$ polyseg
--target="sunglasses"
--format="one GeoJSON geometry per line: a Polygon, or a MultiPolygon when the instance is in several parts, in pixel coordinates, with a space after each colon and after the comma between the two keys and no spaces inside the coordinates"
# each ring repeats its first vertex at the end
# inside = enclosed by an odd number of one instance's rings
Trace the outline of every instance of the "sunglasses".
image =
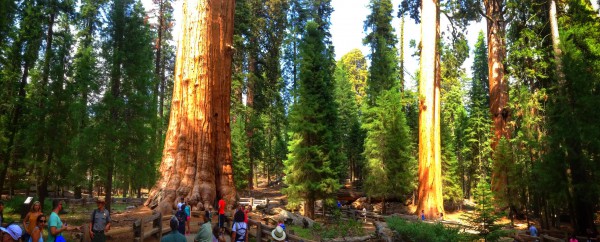
{"type": "Polygon", "coordinates": [[[45,220],[40,220],[41,223],[45,223],[47,221],[45,220]]]}

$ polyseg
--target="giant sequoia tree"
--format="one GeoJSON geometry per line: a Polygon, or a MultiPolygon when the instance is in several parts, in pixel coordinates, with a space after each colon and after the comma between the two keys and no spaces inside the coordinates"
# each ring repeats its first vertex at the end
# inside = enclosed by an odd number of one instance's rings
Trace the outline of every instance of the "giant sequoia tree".
{"type": "Polygon", "coordinates": [[[223,198],[231,205],[236,195],[232,171],[232,159],[230,147],[230,99],[233,31],[234,1],[186,0],[183,5],[182,31],[179,38],[175,74],[175,81],[170,118],[160,169],[161,177],[151,191],[145,205],[165,211],[173,210],[175,199],[180,196],[187,198],[191,205],[197,205],[200,209],[212,207],[217,198],[223,198]]]}
{"type": "Polygon", "coordinates": [[[442,183],[441,174],[440,118],[440,89],[439,64],[439,56],[437,56],[439,33],[439,2],[436,0],[423,0],[421,7],[421,54],[419,92],[419,170],[418,206],[417,211],[424,210],[426,216],[430,218],[436,216],[443,211],[442,183]]]}

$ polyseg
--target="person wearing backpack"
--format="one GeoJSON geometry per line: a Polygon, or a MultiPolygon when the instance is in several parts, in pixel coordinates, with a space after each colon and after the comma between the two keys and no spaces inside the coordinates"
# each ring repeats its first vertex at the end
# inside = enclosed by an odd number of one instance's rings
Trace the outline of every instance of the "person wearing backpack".
{"type": "Polygon", "coordinates": [[[111,223],[110,213],[105,207],[105,201],[103,197],[98,197],[96,201],[98,208],[93,211],[91,215],[91,220],[89,228],[90,237],[92,240],[92,242],[105,242],[106,240],[105,232],[108,232],[110,229],[110,221],[111,223]]]}
{"type": "Polygon", "coordinates": [[[231,238],[236,242],[248,242],[247,229],[247,225],[244,221],[244,212],[240,210],[237,210],[234,216],[234,221],[232,229],[232,234],[231,238]]]}

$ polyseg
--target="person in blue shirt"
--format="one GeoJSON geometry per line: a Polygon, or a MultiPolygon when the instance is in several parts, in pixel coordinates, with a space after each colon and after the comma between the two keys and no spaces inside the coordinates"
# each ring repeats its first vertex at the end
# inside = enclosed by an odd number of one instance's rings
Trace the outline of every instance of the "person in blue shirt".
{"type": "Polygon", "coordinates": [[[539,236],[538,235],[538,231],[536,227],[532,224],[529,228],[530,236],[535,237],[539,236]]]}
{"type": "Polygon", "coordinates": [[[421,220],[424,221],[425,221],[425,217],[424,210],[422,210],[421,213],[421,220]]]}

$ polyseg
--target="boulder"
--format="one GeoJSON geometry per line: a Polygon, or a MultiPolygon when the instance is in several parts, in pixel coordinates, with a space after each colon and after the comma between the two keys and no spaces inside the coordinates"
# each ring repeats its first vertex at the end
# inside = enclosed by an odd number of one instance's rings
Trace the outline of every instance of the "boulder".
{"type": "Polygon", "coordinates": [[[389,242],[398,241],[396,237],[397,236],[395,232],[388,228],[387,223],[383,222],[379,222],[375,221],[374,224],[376,228],[376,232],[377,236],[381,239],[381,241],[389,242]]]}
{"type": "Polygon", "coordinates": [[[352,207],[355,209],[362,210],[363,208],[367,208],[368,211],[371,206],[368,202],[367,198],[365,197],[361,197],[352,203],[352,207]]]}
{"type": "Polygon", "coordinates": [[[308,227],[312,227],[315,221],[307,217],[294,213],[293,213],[281,208],[274,208],[270,210],[269,209],[269,214],[271,214],[272,215],[267,217],[276,222],[280,220],[284,221],[286,224],[290,224],[290,223],[297,226],[305,226],[306,222],[308,227]]]}

